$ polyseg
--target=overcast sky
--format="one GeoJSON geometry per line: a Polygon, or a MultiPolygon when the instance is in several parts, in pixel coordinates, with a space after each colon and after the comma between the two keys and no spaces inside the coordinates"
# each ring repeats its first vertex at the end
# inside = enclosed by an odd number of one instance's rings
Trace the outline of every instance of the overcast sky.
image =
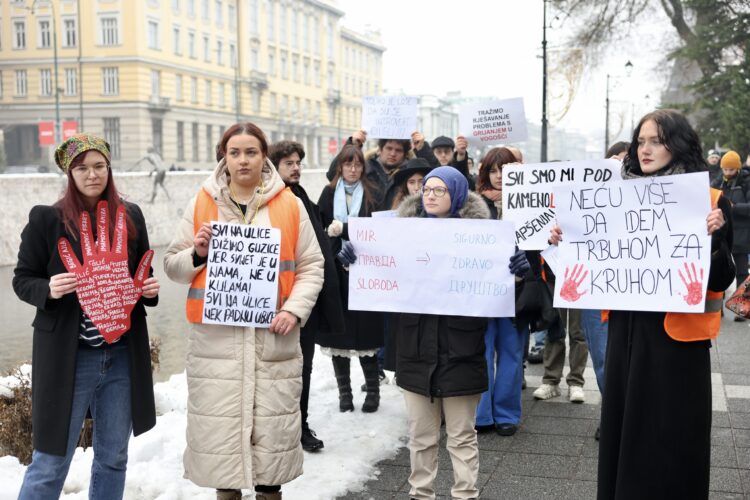
{"type": "MultiPolygon", "coordinates": [[[[360,30],[367,24],[380,29],[386,50],[384,57],[384,88],[388,90],[403,89],[405,93],[444,95],[446,91],[458,90],[469,96],[524,97],[527,120],[540,123],[542,78],[541,46],[542,34],[542,0],[381,0],[374,2],[338,0],[339,7],[346,12],[343,24],[360,30]]],[[[673,29],[662,12],[656,9],[637,25],[622,27],[633,32],[629,40],[612,48],[603,62],[595,68],[586,68],[569,112],[559,125],[567,129],[577,129],[589,134],[603,131],[605,118],[606,73],[624,77],[624,65],[629,59],[634,66],[630,78],[612,78],[610,88],[612,134],[623,124],[622,137],[630,135],[631,110],[635,107],[636,119],[655,106],[668,78],[664,58],[673,35],[673,29]]],[[[551,19],[548,10],[548,47],[553,52],[562,45],[571,28],[551,19]]],[[[553,101],[550,106],[553,110],[561,106],[553,101]]]]}

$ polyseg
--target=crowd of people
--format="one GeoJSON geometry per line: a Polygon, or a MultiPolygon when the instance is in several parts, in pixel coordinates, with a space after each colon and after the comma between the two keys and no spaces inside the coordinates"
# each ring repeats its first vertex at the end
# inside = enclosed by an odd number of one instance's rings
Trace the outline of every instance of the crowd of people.
{"type": "MultiPolygon", "coordinates": [[[[269,145],[262,130],[252,123],[238,123],[227,129],[216,148],[216,166],[187,205],[163,260],[168,279],[188,285],[185,309],[188,321],[186,371],[188,383],[187,446],[184,455],[185,477],[200,486],[216,489],[217,500],[240,500],[242,489],[254,489],[257,500],[280,500],[282,485],[301,475],[305,452],[319,452],[326,447],[307,422],[312,364],[316,343],[333,364],[340,412],[377,412],[387,369],[404,396],[409,432],[410,498],[434,499],[441,428],[444,424],[454,475],[452,498],[478,498],[478,433],[516,434],[521,422],[525,362],[540,359],[544,364],[543,384],[532,393],[538,401],[559,397],[568,336],[567,397],[572,404],[585,402],[583,372],[590,352],[602,401],[598,498],[706,498],[708,494],[711,416],[710,343],[717,335],[722,293],[735,278],[738,285],[747,277],[750,246],[750,169],[734,151],[702,157],[700,141],[684,116],[673,110],[658,110],[641,118],[630,142],[614,143],[606,157],[621,160],[623,180],[709,170],[713,207],[705,222],[713,244],[705,314],[690,314],[590,310],[557,310],[539,297],[553,289],[555,276],[538,251],[515,251],[507,265],[516,282],[516,317],[486,317],[354,311],[348,308],[349,270],[358,258],[348,232],[348,219],[387,210],[399,218],[503,219],[503,166],[523,163],[522,152],[510,146],[492,148],[480,159],[476,175],[465,138],[438,137],[429,142],[417,131],[410,140],[378,138],[377,148],[366,150],[367,131],[356,131],[330,164],[323,193],[313,202],[300,183],[305,152],[300,143],[285,140],[269,145]],[[203,312],[212,221],[278,228],[281,234],[278,307],[268,329],[203,323],[203,312]],[[351,359],[358,359],[364,378],[362,406],[351,383],[351,359]]],[[[131,314],[131,329],[112,344],[104,341],[77,299],[77,275],[66,271],[57,249],[58,238],[69,238],[79,259],[90,242],[78,227],[83,214],[94,216],[99,201],[126,208],[128,269],[132,277],[149,244],[142,211],[119,196],[112,175],[109,145],[99,137],[82,133],[65,141],[56,151],[56,162],[68,179],[67,192],[50,206],[34,206],[24,229],[12,286],[21,299],[35,306],[33,364],[33,460],[26,472],[19,499],[57,498],[62,489],[84,417],[90,413],[94,427],[90,498],[122,498],[129,436],[148,431],[156,423],[144,306],[156,307],[160,282],[153,275],[143,282],[141,297],[131,314]]],[[[548,241],[555,246],[565,237],[556,225],[548,241]]]]}

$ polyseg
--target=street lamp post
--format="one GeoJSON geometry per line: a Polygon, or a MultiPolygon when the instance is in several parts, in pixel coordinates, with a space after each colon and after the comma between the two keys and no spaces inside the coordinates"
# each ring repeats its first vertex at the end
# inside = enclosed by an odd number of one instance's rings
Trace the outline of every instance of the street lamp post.
{"type": "Polygon", "coordinates": [[[547,62],[546,15],[547,0],[543,0],[543,33],[542,48],[543,52],[542,56],[543,62],[542,113],[541,142],[541,155],[540,162],[547,162],[548,125],[547,114],[547,62]]]}
{"type": "MultiPolygon", "coordinates": [[[[49,1],[49,5],[52,11],[52,27],[53,49],[54,71],[54,86],[55,108],[55,143],[60,145],[62,132],[60,118],[59,84],[58,71],[58,54],[56,24],[56,12],[53,1],[49,1]]],[[[33,16],[35,13],[35,8],[38,0],[34,0],[30,9],[33,16]]]]}
{"type": "MultiPolygon", "coordinates": [[[[609,147],[610,138],[609,135],[609,127],[610,119],[609,121],[610,109],[610,81],[611,75],[607,72],[606,79],[605,111],[605,127],[604,148],[605,154],[609,147]]],[[[633,67],[632,61],[628,60],[624,66],[626,72],[625,76],[629,77],[633,67]]]]}

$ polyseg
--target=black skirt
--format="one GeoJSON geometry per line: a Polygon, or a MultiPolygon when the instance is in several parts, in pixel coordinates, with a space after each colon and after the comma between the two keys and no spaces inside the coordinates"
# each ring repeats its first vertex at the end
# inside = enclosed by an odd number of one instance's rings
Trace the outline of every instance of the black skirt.
{"type": "Polygon", "coordinates": [[[669,337],[664,328],[665,313],[612,311],[609,320],[609,333],[605,367],[605,392],[603,398],[598,474],[598,499],[708,499],[710,471],[710,443],[712,414],[710,341],[678,342],[669,337]]]}

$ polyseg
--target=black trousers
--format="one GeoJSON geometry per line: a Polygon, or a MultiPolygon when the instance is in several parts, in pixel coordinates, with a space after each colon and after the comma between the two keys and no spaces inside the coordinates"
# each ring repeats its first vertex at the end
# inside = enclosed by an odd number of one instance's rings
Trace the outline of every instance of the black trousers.
{"type": "Polygon", "coordinates": [[[736,268],[736,280],[737,288],[748,276],[748,253],[744,252],[739,253],[732,253],[733,258],[735,262],[736,268]]]}
{"type": "Polygon", "coordinates": [[[666,313],[610,311],[602,414],[598,472],[598,500],[661,499],[707,499],[709,491],[712,409],[709,341],[679,342],[669,337],[663,326],[666,313]]]}
{"type": "Polygon", "coordinates": [[[301,416],[302,424],[307,425],[309,395],[310,391],[311,376],[313,365],[313,361],[315,350],[315,333],[309,330],[303,329],[300,336],[300,343],[303,356],[303,369],[302,378],[303,384],[300,402],[301,416]]]}

